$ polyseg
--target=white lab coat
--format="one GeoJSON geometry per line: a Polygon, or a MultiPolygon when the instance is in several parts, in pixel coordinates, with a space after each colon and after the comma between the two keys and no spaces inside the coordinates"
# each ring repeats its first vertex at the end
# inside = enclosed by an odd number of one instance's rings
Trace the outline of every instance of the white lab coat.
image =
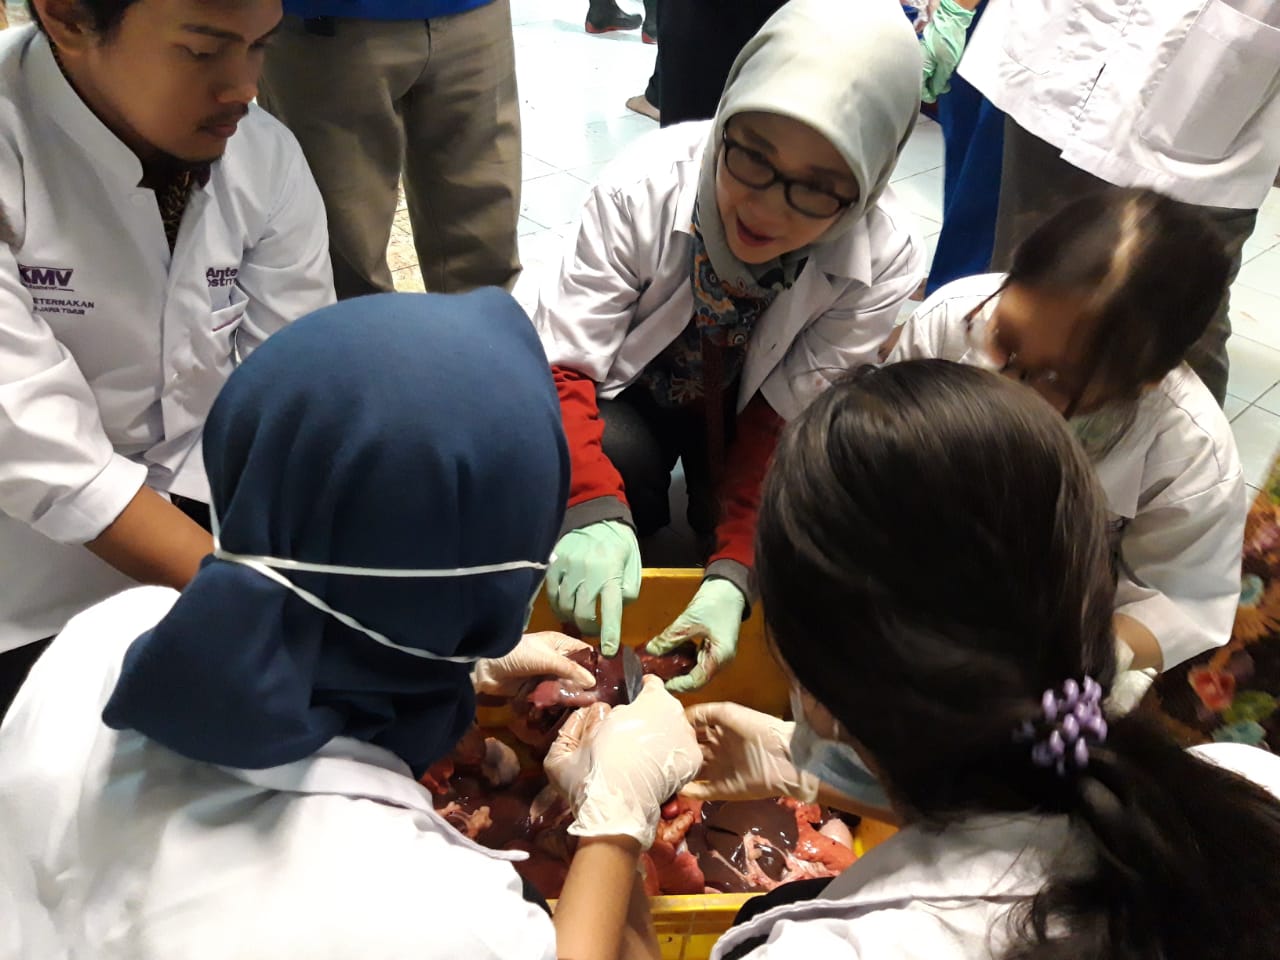
{"type": "MultiPolygon", "coordinates": [[[[1166,669],[1229,640],[1239,596],[1244,523],[1247,511],[1246,489],[1230,425],[1209,392],[1190,369],[1181,365],[1145,396],[1135,423],[1118,445],[1095,465],[1116,528],[1121,568],[1115,608],[1146,626],[1159,641],[1166,669]]],[[[888,361],[933,357],[961,361],[967,356],[964,317],[1000,288],[1004,275],[992,274],[963,278],[939,289],[906,322],[888,361]]],[[[994,307],[994,301],[977,321],[983,323],[994,307]]]]}
{"type": "MultiPolygon", "coordinates": [[[[1005,921],[1011,905],[1037,893],[1045,885],[1047,863],[1059,856],[1070,864],[1074,842],[1066,816],[994,815],[974,818],[936,833],[917,827],[906,828],[870,852],[832,882],[819,899],[778,907],[728,932],[717,944],[711,958],[718,960],[744,941],[767,936],[766,943],[746,955],[752,960],[845,960],[893,958],[897,960],[966,960],[1000,956],[1009,943],[1005,921]]],[[[1235,772],[1280,796],[1280,758],[1262,749],[1236,744],[1214,744],[1191,748],[1200,758],[1235,772]]]]}
{"type": "Polygon", "coordinates": [[[137,186],[143,172],[136,156],[97,119],[66,81],[51,55],[48,41],[33,26],[0,33],[0,201],[17,238],[13,247],[0,243],[0,607],[0,652],[56,633],[73,613],[132,583],[79,545],[101,534],[144,483],[157,490],[208,500],[199,441],[206,413],[234,364],[283,324],[334,301],[323,204],[296,142],[283,126],[253,106],[202,190],[194,189],[171,257],[153,191],[137,186]]]}
{"type": "Polygon", "coordinates": [[[225,769],[185,759],[132,731],[119,733],[104,726],[100,715],[114,688],[124,654],[135,637],[158,622],[179,594],[166,588],[140,587],[116,596],[75,617],[37,663],[0,729],[0,850],[0,888],[23,889],[22,866],[39,882],[16,906],[22,952],[1,957],[53,957],[31,951],[55,929],[62,955],[99,960],[278,960],[282,958],[402,960],[555,960],[554,926],[545,911],[523,899],[521,881],[510,862],[523,855],[492,852],[466,839],[433,811],[430,795],[393,753],[359,741],[339,737],[305,760],[266,770],[225,769]]]}
{"type": "Polygon", "coordinates": [[[1151,187],[1189,204],[1255,210],[1261,205],[1280,165],[1280,5],[1273,0],[991,0],[960,64],[959,73],[1023,128],[1061,150],[1063,160],[1112,184],[1151,187]]]}
{"type": "MultiPolygon", "coordinates": [[[[580,371],[602,386],[598,396],[609,400],[624,390],[690,323],[694,309],[691,285],[692,222],[704,145],[712,125],[710,121],[681,124],[647,135],[604,171],[585,202],[581,225],[556,279],[543,289],[533,320],[551,363],[580,371]]],[[[759,390],[781,418],[792,420],[841,372],[875,361],[879,345],[891,330],[901,304],[919,284],[925,269],[923,244],[914,237],[907,217],[887,190],[875,208],[836,243],[817,246],[795,285],[777,296],[753,329],[742,374],[737,407],[740,411],[759,390]]]]}

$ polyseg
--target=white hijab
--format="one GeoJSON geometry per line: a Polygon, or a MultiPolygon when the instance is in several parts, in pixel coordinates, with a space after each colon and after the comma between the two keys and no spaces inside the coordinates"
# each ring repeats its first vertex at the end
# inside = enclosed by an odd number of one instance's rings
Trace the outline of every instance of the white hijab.
{"type": "Polygon", "coordinates": [[[730,252],[715,197],[715,178],[724,125],[735,115],[758,110],[802,121],[826,137],[846,161],[859,187],[859,198],[810,246],[784,257],[789,264],[808,256],[813,246],[833,242],[846,233],[872,209],[887,186],[899,154],[915,125],[922,67],[918,40],[898,0],[791,0],[779,9],[744,47],[730,71],[705,151],[698,194],[699,228],[716,272],[726,282],[749,288],[763,274],[781,265],[778,261],[752,267],[741,262],[730,252]]]}

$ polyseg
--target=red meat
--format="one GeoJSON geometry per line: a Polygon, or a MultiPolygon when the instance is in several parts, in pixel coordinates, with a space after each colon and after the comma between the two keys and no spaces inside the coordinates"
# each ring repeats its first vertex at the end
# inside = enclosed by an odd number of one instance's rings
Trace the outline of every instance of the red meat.
{"type": "MultiPolygon", "coordinates": [[[[686,895],[703,893],[706,888],[706,880],[696,858],[686,849],[679,848],[661,840],[656,840],[648,854],[649,864],[655,869],[659,891],[667,895],[686,895]]],[[[646,884],[649,877],[646,873],[646,884]]]]}
{"type": "MultiPolygon", "coordinates": [[[[815,823],[821,824],[825,818],[820,807],[815,804],[804,805],[796,803],[797,836],[794,851],[796,858],[822,865],[835,876],[852,865],[856,858],[853,848],[814,827],[815,823]]],[[[784,797],[783,803],[789,803],[784,797]]]]}
{"type": "MultiPolygon", "coordinates": [[[[537,684],[525,695],[536,710],[547,710],[553,708],[576,708],[603,701],[614,707],[624,701],[622,657],[604,657],[593,649],[571,654],[572,660],[592,670],[596,678],[596,686],[584,691],[568,688],[558,679],[547,679],[537,684]]],[[[639,652],[638,657],[645,675],[654,675],[665,681],[689,672],[696,662],[696,648],[690,644],[662,657],[639,652]]]]}
{"type": "Polygon", "coordinates": [[[678,796],[673,801],[669,801],[662,809],[662,818],[659,823],[656,836],[658,841],[675,846],[683,843],[691,827],[702,819],[703,802],[678,796]]]}
{"type": "MultiPolygon", "coordinates": [[[[596,687],[583,691],[567,686],[559,678],[535,679],[526,682],[510,703],[514,717],[509,729],[521,741],[543,756],[554,741],[562,722],[571,710],[601,702],[616,706],[623,702],[623,670],[621,657],[606,658],[593,648],[570,655],[570,659],[590,669],[596,677],[596,687]]],[[[696,661],[696,648],[690,644],[664,656],[654,656],[641,652],[638,657],[645,673],[657,676],[665,681],[688,672],[696,661]]]]}
{"type": "MultiPolygon", "coordinates": [[[[511,701],[513,717],[509,731],[530,748],[515,751],[523,766],[517,779],[505,787],[494,786],[497,748],[477,730],[470,731],[452,755],[432,766],[422,781],[435,794],[435,807],[466,835],[492,848],[527,852],[530,858],[517,864],[519,872],[548,899],[559,897],[577,841],[566,832],[572,818],[566,803],[547,783],[539,765],[565,718],[576,707],[603,700],[616,706],[623,699],[621,659],[600,657],[594,649],[573,656],[597,675],[597,688],[586,692],[565,689],[561,681],[531,679],[511,701]]],[[[684,895],[705,892],[764,892],[793,879],[834,876],[854,861],[852,849],[821,830],[833,819],[820,807],[783,799],[733,803],[704,803],[677,796],[664,804],[654,846],[640,860],[648,894],[684,895]]],[[[692,646],[667,657],[639,656],[646,671],[666,679],[687,672],[695,662],[692,646]]],[[[505,752],[507,772],[515,766],[510,751],[505,752]]],[[[847,838],[849,833],[832,826],[827,831],[847,838]]]]}
{"type": "Polygon", "coordinates": [[[704,804],[702,821],[690,830],[687,840],[689,850],[696,856],[705,876],[708,887],[724,892],[764,892],[793,880],[817,877],[833,877],[854,860],[852,851],[816,828],[831,817],[818,806],[781,798],[776,800],[704,804]]]}

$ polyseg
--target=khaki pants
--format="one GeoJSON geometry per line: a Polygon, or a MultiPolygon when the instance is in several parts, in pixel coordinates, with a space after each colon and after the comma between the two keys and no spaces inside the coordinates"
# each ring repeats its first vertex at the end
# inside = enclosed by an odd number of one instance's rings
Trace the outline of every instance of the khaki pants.
{"type": "Polygon", "coordinates": [[[296,16],[288,16],[266,56],[259,99],[263,106],[287,125],[300,142],[326,205],[337,296],[345,298],[394,289],[386,255],[397,204],[397,183],[403,174],[408,211],[424,284],[432,292],[457,292],[488,285],[512,288],[520,270],[517,241],[521,177],[520,120],[509,0],[495,0],[462,14],[422,21],[328,20],[332,35],[313,32],[296,16]]]}
{"type": "MultiPolygon", "coordinates": [[[[992,266],[992,270],[1007,271],[1016,245],[1046,217],[1079,195],[1110,188],[1110,184],[1062,160],[1059,150],[1025,130],[1010,118],[1005,118],[1003,165],[992,266]]],[[[1230,293],[1228,289],[1203,335],[1188,353],[1187,361],[1221,405],[1227,394],[1229,364],[1226,345],[1231,333],[1229,310],[1230,293]]],[[[1231,262],[1228,284],[1233,282],[1241,267],[1243,246],[1255,228],[1257,211],[1203,206],[1193,208],[1210,219],[1222,233],[1231,262]]]]}

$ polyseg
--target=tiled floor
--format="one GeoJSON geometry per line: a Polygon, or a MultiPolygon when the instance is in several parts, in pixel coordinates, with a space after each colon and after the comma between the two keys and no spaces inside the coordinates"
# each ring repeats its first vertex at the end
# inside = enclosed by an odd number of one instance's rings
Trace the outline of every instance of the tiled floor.
{"type": "MultiPolygon", "coordinates": [[[[522,111],[524,150],[524,182],[519,246],[525,268],[514,294],[528,310],[536,304],[538,285],[553,276],[591,180],[619,150],[657,125],[625,109],[625,99],[642,91],[653,66],[654,47],[643,45],[637,32],[591,37],[581,29],[587,0],[512,0],[522,111]]],[[[1273,189],[1262,209],[1256,231],[1245,249],[1246,262],[1233,289],[1230,394],[1227,404],[1249,484],[1259,484],[1280,441],[1280,189],[1273,189]]],[[[943,150],[940,127],[922,118],[898,165],[893,187],[917,219],[918,228],[932,252],[941,223],[943,150]]],[[[391,264],[401,289],[422,289],[408,227],[402,213],[390,247],[391,264]]],[[[640,0],[620,0],[623,6],[640,12],[640,0]]]]}

